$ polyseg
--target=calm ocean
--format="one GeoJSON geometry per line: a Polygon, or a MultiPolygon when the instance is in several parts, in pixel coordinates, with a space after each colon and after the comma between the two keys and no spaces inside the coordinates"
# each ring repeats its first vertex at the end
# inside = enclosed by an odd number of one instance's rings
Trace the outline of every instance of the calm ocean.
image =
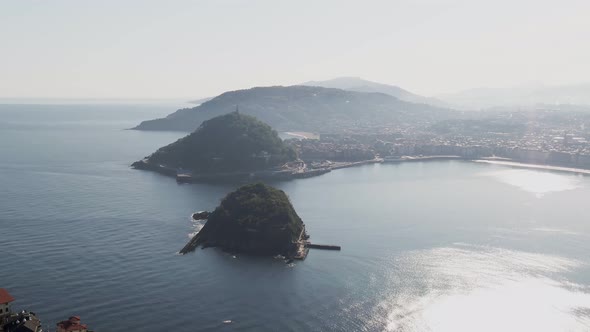
{"type": "Polygon", "coordinates": [[[176,254],[196,229],[189,216],[193,211],[213,209],[235,185],[178,185],[174,180],[157,174],[129,169],[130,163],[183,136],[179,133],[125,131],[142,120],[165,115],[182,105],[0,105],[0,287],[7,288],[17,300],[13,307],[34,311],[52,332],[56,322],[75,314],[97,331],[514,331],[590,331],[590,176],[454,161],[368,166],[338,170],[319,177],[274,184],[289,195],[314,242],[342,245],[342,252],[311,251],[307,259],[291,267],[276,259],[229,255],[213,248],[182,256],[176,254]]]}

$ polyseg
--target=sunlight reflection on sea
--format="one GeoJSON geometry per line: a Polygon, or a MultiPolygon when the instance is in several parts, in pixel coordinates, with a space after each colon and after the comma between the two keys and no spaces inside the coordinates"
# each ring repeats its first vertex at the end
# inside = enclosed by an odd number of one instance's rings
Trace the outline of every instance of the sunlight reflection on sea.
{"type": "Polygon", "coordinates": [[[582,187],[582,179],[580,175],[570,174],[564,174],[552,173],[543,171],[520,169],[504,169],[499,171],[487,172],[483,175],[492,177],[501,182],[517,187],[522,190],[535,194],[539,198],[548,193],[553,192],[572,190],[582,187]]]}
{"type": "Polygon", "coordinates": [[[403,289],[402,293],[390,297],[381,304],[389,310],[387,331],[555,331],[559,330],[576,331],[586,331],[590,323],[590,289],[564,279],[561,274],[577,269],[582,263],[578,261],[559,257],[487,247],[459,244],[454,247],[415,251],[396,258],[397,263],[408,273],[403,280],[392,278],[395,288],[403,289]]]}

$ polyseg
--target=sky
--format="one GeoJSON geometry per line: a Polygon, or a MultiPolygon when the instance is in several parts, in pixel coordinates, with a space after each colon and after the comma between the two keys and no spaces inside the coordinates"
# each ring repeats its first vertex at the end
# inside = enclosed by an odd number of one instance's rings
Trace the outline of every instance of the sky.
{"type": "Polygon", "coordinates": [[[416,93],[430,96],[478,87],[509,87],[533,82],[554,85],[590,82],[590,0],[389,0],[385,1],[309,0],[224,0],[198,1],[105,0],[95,1],[73,0],[0,0],[0,98],[197,98],[213,96],[228,90],[244,89],[255,86],[290,85],[312,80],[323,80],[343,76],[355,76],[383,83],[397,85],[416,93]]]}

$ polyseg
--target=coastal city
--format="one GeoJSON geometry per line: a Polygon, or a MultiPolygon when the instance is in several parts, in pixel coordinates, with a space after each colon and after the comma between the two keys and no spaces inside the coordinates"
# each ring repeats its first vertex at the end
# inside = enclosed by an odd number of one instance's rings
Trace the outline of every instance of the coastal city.
{"type": "Polygon", "coordinates": [[[535,112],[486,113],[478,118],[449,120],[418,126],[404,123],[399,125],[356,127],[336,133],[325,133],[318,135],[310,135],[311,139],[292,139],[288,140],[297,150],[301,159],[316,167],[326,166],[325,161],[348,162],[368,161],[380,157],[386,162],[394,162],[406,160],[425,159],[433,157],[451,157],[467,159],[492,158],[527,163],[580,168],[590,168],[590,149],[589,138],[590,113],[561,112],[540,110],[535,112]]]}
{"type": "MultiPolygon", "coordinates": [[[[241,161],[231,161],[228,153],[222,154],[223,148],[216,149],[211,158],[202,159],[199,165],[220,165],[225,162],[233,168],[246,160],[253,165],[258,165],[256,169],[236,168],[230,171],[221,171],[219,166],[208,172],[198,172],[186,161],[172,153],[162,153],[176,143],[162,149],[153,155],[133,164],[133,168],[150,170],[176,178],[181,183],[216,181],[269,179],[283,180],[318,176],[337,169],[375,163],[392,163],[441,159],[486,160],[507,163],[512,162],[581,169],[590,169],[590,132],[585,128],[590,128],[590,113],[541,110],[532,112],[481,112],[464,114],[460,118],[414,122],[386,123],[378,125],[368,123],[344,126],[338,130],[316,133],[304,132],[286,133],[283,148],[294,150],[295,154],[281,162],[273,161],[277,155],[264,150],[253,153],[241,161]]],[[[224,118],[256,123],[256,119],[234,112],[218,118],[224,118]]]]}

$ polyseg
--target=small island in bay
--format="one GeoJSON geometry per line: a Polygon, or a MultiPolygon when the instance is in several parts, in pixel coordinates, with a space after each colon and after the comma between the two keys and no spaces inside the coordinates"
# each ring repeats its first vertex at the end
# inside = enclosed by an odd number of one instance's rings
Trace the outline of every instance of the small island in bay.
{"type": "Polygon", "coordinates": [[[283,191],[261,183],[256,183],[243,186],[235,191],[228,194],[217,208],[209,214],[205,225],[179,253],[185,254],[194,250],[198,247],[218,247],[231,252],[261,255],[281,255],[291,259],[304,259],[307,253],[308,237],[306,232],[305,225],[294,209],[288,197],[283,191]]]}

